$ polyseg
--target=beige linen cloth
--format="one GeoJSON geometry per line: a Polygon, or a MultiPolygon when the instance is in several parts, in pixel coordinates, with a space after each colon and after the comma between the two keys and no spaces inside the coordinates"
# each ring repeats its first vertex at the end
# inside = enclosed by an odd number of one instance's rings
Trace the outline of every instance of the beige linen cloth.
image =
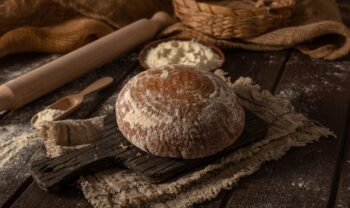
{"type": "MultiPolygon", "coordinates": [[[[0,5],[0,57],[10,54],[31,51],[58,53],[65,53],[73,50],[142,17],[150,17],[155,11],[162,10],[172,13],[171,0],[112,0],[108,1],[90,0],[1,0],[0,5]]],[[[165,30],[161,35],[168,36],[174,36],[203,39],[224,48],[242,48],[250,50],[269,51],[280,50],[288,48],[295,48],[311,57],[332,60],[343,57],[350,52],[350,33],[348,28],[343,24],[339,10],[335,0],[298,0],[294,15],[286,25],[250,39],[235,39],[225,40],[212,38],[185,26],[180,23],[172,26],[165,30]]],[[[341,7],[345,18],[349,18],[348,14],[350,10],[348,4],[341,7]]]]}
{"type": "MultiPolygon", "coordinates": [[[[264,162],[278,159],[282,156],[292,147],[302,146],[316,141],[321,137],[334,136],[330,130],[316,124],[301,114],[297,113],[288,101],[271,95],[268,91],[262,90],[249,78],[240,78],[232,84],[225,76],[221,69],[213,72],[223,78],[239,96],[244,106],[269,123],[269,131],[264,139],[233,152],[219,160],[170,182],[159,184],[152,184],[146,181],[130,170],[116,167],[82,177],[79,182],[85,197],[95,207],[167,207],[171,208],[178,207],[189,207],[196,203],[200,203],[215,198],[221,190],[231,188],[243,177],[254,173],[264,162]]],[[[86,120],[71,120],[55,121],[46,123],[41,130],[48,155],[54,157],[85,146],[98,139],[103,117],[98,117],[86,120]],[[69,140],[71,145],[67,146],[69,140]]]]}
{"type": "Polygon", "coordinates": [[[93,0],[12,0],[0,0],[0,58],[9,54],[32,51],[55,53],[67,53],[109,33],[125,25],[144,17],[151,17],[157,10],[162,10],[172,13],[171,2],[164,0],[147,0],[143,1],[137,0],[111,0],[107,1],[93,0]]]}

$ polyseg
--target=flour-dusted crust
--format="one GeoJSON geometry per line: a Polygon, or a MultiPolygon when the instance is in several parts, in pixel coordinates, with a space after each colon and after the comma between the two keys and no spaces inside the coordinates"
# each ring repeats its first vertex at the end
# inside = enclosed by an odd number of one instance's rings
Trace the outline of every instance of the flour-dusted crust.
{"type": "Polygon", "coordinates": [[[233,144],[242,132],[244,125],[244,111],[237,97],[231,88],[217,76],[209,72],[202,71],[186,66],[177,66],[176,68],[168,67],[152,70],[145,71],[139,74],[128,81],[121,91],[117,99],[116,106],[116,116],[118,125],[123,135],[134,145],[145,151],[158,156],[189,159],[209,156],[214,154],[233,144]]]}

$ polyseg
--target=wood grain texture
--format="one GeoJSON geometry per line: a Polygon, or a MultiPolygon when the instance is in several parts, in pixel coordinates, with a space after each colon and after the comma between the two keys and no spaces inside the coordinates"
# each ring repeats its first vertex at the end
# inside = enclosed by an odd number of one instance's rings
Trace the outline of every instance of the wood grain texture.
{"type": "MultiPolygon", "coordinates": [[[[348,125],[343,130],[344,138],[342,138],[342,146],[343,146],[341,155],[338,158],[338,166],[334,180],[333,185],[334,183],[334,193],[333,191],[334,199],[334,207],[339,207],[341,208],[350,207],[350,123],[350,103],[348,103],[347,116],[348,119],[346,123],[348,125]]],[[[347,71],[345,77],[349,80],[348,75],[350,72],[350,54],[348,56],[342,59],[341,62],[342,67],[347,71]]],[[[349,28],[350,24],[350,19],[343,19],[344,22],[349,28]]],[[[337,2],[342,3],[349,3],[349,0],[337,0],[337,2]]],[[[350,97],[350,93],[348,90],[344,95],[350,97]]],[[[332,205],[333,201],[331,201],[330,205],[332,205]]],[[[341,12],[343,11],[341,8],[341,12]]]]}
{"type": "MultiPolygon", "coordinates": [[[[344,112],[345,116],[347,116],[347,123],[346,121],[347,126],[343,128],[343,133],[342,144],[343,148],[340,156],[338,159],[338,169],[336,173],[337,174],[335,179],[334,186],[335,190],[336,188],[334,199],[335,197],[335,202],[334,206],[342,208],[350,207],[350,123],[350,102],[348,102],[347,112],[344,112]]],[[[341,66],[345,69],[346,73],[344,76],[345,79],[349,80],[350,74],[350,55],[342,61],[341,66]]],[[[345,96],[350,97],[350,92],[347,92],[342,95],[345,96]]]]}
{"type": "MultiPolygon", "coordinates": [[[[344,151],[343,149],[344,157],[339,158],[339,178],[337,181],[338,183],[336,187],[336,196],[335,203],[334,207],[345,208],[350,207],[350,127],[348,123],[346,134],[346,137],[344,137],[345,141],[344,142],[344,151]]],[[[348,113],[348,117],[349,119],[349,115],[348,113]]]]}
{"type": "Polygon", "coordinates": [[[270,162],[263,166],[259,171],[243,180],[235,187],[227,207],[328,207],[332,193],[333,181],[337,164],[337,160],[342,148],[343,130],[347,121],[347,110],[349,101],[348,90],[350,86],[350,81],[346,78],[349,72],[344,66],[348,63],[340,62],[329,62],[311,59],[297,52],[294,51],[278,84],[275,94],[290,100],[297,110],[305,114],[333,130],[339,137],[338,139],[332,138],[323,138],[318,142],[309,145],[305,147],[291,149],[281,160],[274,162],[270,162]]]}
{"type": "Polygon", "coordinates": [[[59,195],[55,194],[49,194],[40,188],[33,182],[28,188],[21,196],[11,207],[16,207],[20,208],[25,207],[32,207],[51,208],[66,207],[64,208],[83,207],[91,207],[91,206],[83,197],[83,195],[81,191],[75,187],[71,187],[65,190],[65,192],[59,195]]]}
{"type": "Polygon", "coordinates": [[[283,71],[286,62],[289,56],[290,51],[271,52],[256,52],[241,50],[228,50],[224,52],[226,57],[226,61],[223,68],[226,73],[231,77],[233,81],[241,76],[245,76],[250,77],[263,88],[269,90],[273,90],[274,86],[279,79],[279,77],[283,71]]]}

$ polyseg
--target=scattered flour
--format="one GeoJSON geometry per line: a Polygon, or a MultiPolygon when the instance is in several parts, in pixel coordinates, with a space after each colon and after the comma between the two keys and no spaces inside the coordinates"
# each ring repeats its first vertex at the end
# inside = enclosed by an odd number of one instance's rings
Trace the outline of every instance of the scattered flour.
{"type": "Polygon", "coordinates": [[[292,182],[292,186],[298,187],[299,188],[310,189],[310,187],[308,183],[304,181],[303,182],[300,178],[299,180],[301,181],[297,182],[292,182]]]}
{"type": "Polygon", "coordinates": [[[124,150],[126,150],[128,147],[128,145],[123,144],[125,143],[120,143],[119,147],[120,147],[124,150]]]}
{"type": "Polygon", "coordinates": [[[43,124],[48,121],[52,121],[57,119],[56,118],[62,115],[65,111],[55,109],[51,109],[49,108],[42,111],[35,115],[36,119],[33,120],[33,125],[36,129],[40,129],[43,124]]]}
{"type": "Polygon", "coordinates": [[[146,57],[145,63],[151,68],[158,68],[164,66],[179,64],[195,66],[207,71],[213,70],[219,67],[222,63],[222,61],[218,54],[217,54],[210,48],[202,44],[195,41],[186,41],[173,40],[161,43],[154,48],[150,49],[146,57]]]}
{"type": "Polygon", "coordinates": [[[160,78],[165,79],[169,76],[169,72],[165,70],[163,71],[162,72],[160,76],[160,78]]]}
{"type": "Polygon", "coordinates": [[[349,75],[349,71],[345,68],[337,65],[333,65],[335,66],[330,70],[317,73],[305,71],[304,75],[301,79],[296,82],[291,82],[285,87],[279,91],[277,96],[297,103],[297,105],[300,111],[308,115],[311,112],[317,111],[325,93],[334,93],[341,94],[345,90],[344,87],[349,75]]]}
{"type": "Polygon", "coordinates": [[[5,142],[13,137],[17,136],[16,134],[16,130],[19,128],[21,128],[21,126],[14,124],[9,124],[7,125],[1,126],[0,129],[1,134],[0,137],[0,142],[5,142]]]}
{"type": "MultiPolygon", "coordinates": [[[[16,168],[17,169],[25,165],[26,162],[40,145],[42,141],[39,136],[37,131],[35,131],[27,125],[15,124],[9,124],[0,127],[0,175],[10,169],[16,168]]],[[[41,125],[47,121],[52,121],[64,112],[59,110],[46,109],[38,113],[36,122],[33,125],[35,128],[40,129],[41,125]]]]}
{"type": "Polygon", "coordinates": [[[30,176],[30,165],[32,161],[40,160],[45,157],[45,153],[41,142],[41,138],[39,137],[37,132],[34,132],[32,128],[27,124],[20,123],[15,125],[13,124],[5,124],[0,127],[0,186],[5,187],[12,183],[16,183],[25,179],[30,176]]]}
{"type": "Polygon", "coordinates": [[[37,146],[39,142],[39,138],[36,133],[24,133],[19,136],[18,136],[0,144],[0,169],[6,169],[17,164],[19,162],[23,160],[23,157],[27,156],[26,152],[28,152],[28,150],[31,150],[33,146],[37,146]]]}
{"type": "Polygon", "coordinates": [[[106,105],[102,107],[104,111],[106,111],[108,113],[113,112],[114,108],[114,105],[106,105]]]}

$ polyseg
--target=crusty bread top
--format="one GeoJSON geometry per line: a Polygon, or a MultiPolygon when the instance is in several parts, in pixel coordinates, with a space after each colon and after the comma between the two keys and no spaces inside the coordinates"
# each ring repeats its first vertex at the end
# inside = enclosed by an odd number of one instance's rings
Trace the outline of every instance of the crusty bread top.
{"type": "Polygon", "coordinates": [[[128,81],[121,91],[117,99],[116,106],[116,113],[118,126],[125,137],[133,144],[143,150],[158,156],[183,158],[188,159],[208,156],[218,152],[232,144],[238,137],[242,131],[244,126],[244,111],[238,99],[232,89],[223,81],[215,75],[209,72],[205,72],[191,67],[183,66],[177,66],[176,68],[170,67],[145,71],[139,74],[128,81]]]}

